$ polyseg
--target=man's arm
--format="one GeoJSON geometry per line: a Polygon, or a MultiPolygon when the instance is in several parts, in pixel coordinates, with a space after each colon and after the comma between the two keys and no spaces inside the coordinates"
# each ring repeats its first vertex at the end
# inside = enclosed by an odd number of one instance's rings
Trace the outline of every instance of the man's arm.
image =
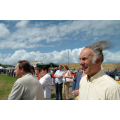
{"type": "Polygon", "coordinates": [[[74,94],[76,86],[76,80],[77,76],[73,79],[72,88],[72,94],[74,98],[74,94]]]}
{"type": "Polygon", "coordinates": [[[74,91],[76,87],[76,83],[77,75],[73,80],[72,87],[72,91],[74,91]]]}
{"type": "Polygon", "coordinates": [[[54,75],[55,78],[62,78],[63,76],[58,75],[54,75]]]}
{"type": "Polygon", "coordinates": [[[9,95],[8,100],[20,100],[24,91],[23,88],[24,87],[20,84],[16,82],[15,82],[12,89],[11,93],[9,95]]]}

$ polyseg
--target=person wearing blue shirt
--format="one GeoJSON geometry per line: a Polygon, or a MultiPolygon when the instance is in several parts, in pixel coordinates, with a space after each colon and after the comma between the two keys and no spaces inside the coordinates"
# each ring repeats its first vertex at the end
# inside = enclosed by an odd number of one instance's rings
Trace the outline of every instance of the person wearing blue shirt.
{"type": "Polygon", "coordinates": [[[79,83],[82,77],[82,74],[84,73],[80,72],[79,72],[73,80],[72,87],[72,89],[73,101],[77,95],[78,97],[79,91],[79,83]]]}
{"type": "Polygon", "coordinates": [[[59,65],[59,70],[56,71],[54,75],[55,79],[55,83],[56,93],[56,100],[58,100],[59,99],[59,95],[60,93],[60,100],[62,100],[62,87],[63,81],[62,80],[64,71],[63,70],[62,71],[63,67],[62,65],[59,65]]]}

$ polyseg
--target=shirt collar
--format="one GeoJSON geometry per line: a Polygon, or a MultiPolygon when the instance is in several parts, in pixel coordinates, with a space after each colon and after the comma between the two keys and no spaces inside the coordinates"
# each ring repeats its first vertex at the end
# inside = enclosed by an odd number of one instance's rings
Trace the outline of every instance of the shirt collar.
{"type": "Polygon", "coordinates": [[[30,73],[25,73],[22,77],[28,74],[32,75],[32,73],[28,72],[30,73]]]}
{"type": "Polygon", "coordinates": [[[93,83],[100,77],[105,73],[101,72],[103,71],[101,70],[89,79],[88,76],[86,77],[87,81],[91,82],[92,83],[93,83]]]}

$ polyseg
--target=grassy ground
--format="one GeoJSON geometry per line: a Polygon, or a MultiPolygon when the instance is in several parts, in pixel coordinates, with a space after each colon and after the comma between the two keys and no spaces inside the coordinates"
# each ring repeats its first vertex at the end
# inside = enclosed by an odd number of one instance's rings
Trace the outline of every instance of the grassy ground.
{"type": "Polygon", "coordinates": [[[12,78],[14,77],[4,75],[0,75],[0,100],[7,100],[8,98],[9,93],[10,93],[14,83],[16,80],[16,78],[12,78]]]}
{"type": "MultiPolygon", "coordinates": [[[[8,99],[8,95],[9,95],[12,89],[14,83],[17,79],[10,76],[2,75],[0,73],[0,100],[7,100],[8,99]]],[[[55,100],[56,98],[55,89],[55,85],[53,85],[51,91],[51,100],[55,100]]],[[[72,83],[70,83],[69,90],[69,97],[71,101],[72,98],[71,89],[72,83]]]]}

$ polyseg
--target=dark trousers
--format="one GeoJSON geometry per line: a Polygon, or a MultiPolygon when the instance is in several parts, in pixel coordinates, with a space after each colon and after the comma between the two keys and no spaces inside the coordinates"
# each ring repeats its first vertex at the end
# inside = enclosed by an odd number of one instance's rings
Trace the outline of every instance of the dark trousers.
{"type": "Polygon", "coordinates": [[[56,92],[56,100],[58,100],[59,96],[60,93],[60,100],[62,100],[62,85],[63,83],[60,84],[56,83],[55,82],[56,92]]]}

